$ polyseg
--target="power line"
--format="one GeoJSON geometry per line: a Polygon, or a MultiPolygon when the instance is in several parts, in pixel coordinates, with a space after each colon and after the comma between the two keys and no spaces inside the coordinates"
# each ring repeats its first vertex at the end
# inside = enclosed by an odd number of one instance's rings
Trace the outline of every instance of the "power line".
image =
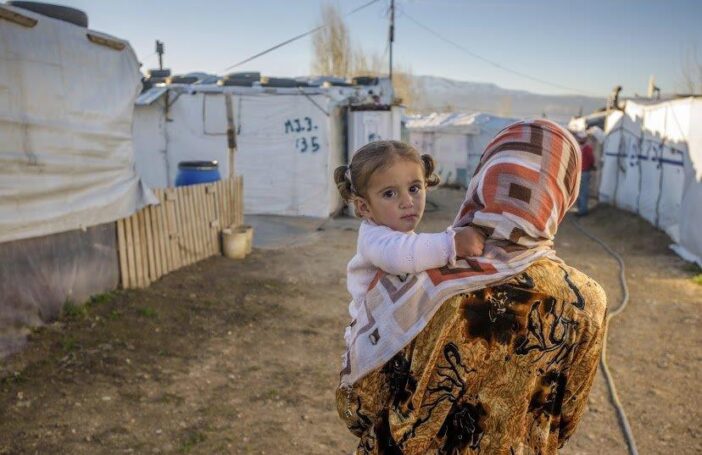
{"type": "Polygon", "coordinates": [[[408,19],[416,25],[441,40],[456,47],[474,58],[481,60],[493,66],[505,71],[530,80],[554,87],[571,91],[577,92],[584,95],[595,96],[599,97],[600,96],[571,87],[566,86],[529,75],[525,73],[506,67],[492,60],[482,56],[463,46],[445,37],[439,33],[421,23],[412,17],[402,8],[402,15],[408,19]]]}
{"type": "MultiPolygon", "coordinates": [[[[249,62],[272,51],[298,40],[305,37],[313,34],[327,27],[327,25],[322,25],[291,38],[280,43],[241,61],[222,70],[225,72],[249,62]]],[[[372,0],[346,13],[343,17],[347,17],[381,0],[372,0]]]]}

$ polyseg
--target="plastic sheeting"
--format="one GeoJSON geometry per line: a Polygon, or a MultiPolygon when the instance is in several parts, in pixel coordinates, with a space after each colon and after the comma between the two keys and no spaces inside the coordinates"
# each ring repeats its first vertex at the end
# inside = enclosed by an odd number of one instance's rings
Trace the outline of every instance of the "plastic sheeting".
{"type": "Polygon", "coordinates": [[[90,30],[91,35],[125,47],[119,50],[89,41],[87,29],[2,4],[1,7],[37,20],[33,27],[26,27],[0,19],[0,171],[0,243],[92,226],[129,216],[146,203],[157,201],[142,184],[134,170],[131,128],[133,105],[140,87],[139,64],[129,43],[90,30]]]}
{"type": "Polygon", "coordinates": [[[371,142],[381,140],[401,140],[401,120],[403,108],[399,106],[393,106],[388,110],[384,111],[380,110],[370,110],[366,111],[362,110],[348,112],[348,149],[351,157],[361,147],[371,142]]]}
{"type": "Polygon", "coordinates": [[[600,200],[639,214],[654,225],[664,230],[677,244],[675,250],[688,260],[694,260],[702,265],[702,203],[702,135],[697,127],[702,121],[702,100],[689,98],[649,104],[627,101],[625,110],[611,112],[607,119],[602,175],[599,193],[600,200]]]}
{"type": "Polygon", "coordinates": [[[55,319],[60,313],[65,302],[83,303],[92,295],[115,289],[119,278],[115,222],[89,228],[85,231],[79,230],[11,242],[0,243],[0,358],[17,351],[25,344],[30,328],[55,319]]]}
{"type": "Polygon", "coordinates": [[[195,89],[191,87],[170,90],[148,104],[136,106],[133,130],[138,171],[151,187],[165,187],[174,185],[178,162],[189,160],[218,160],[222,176],[229,175],[227,135],[226,93],[232,93],[233,121],[236,131],[235,173],[244,177],[244,211],[248,214],[263,214],[326,217],[341,207],[341,201],[333,181],[333,169],[344,162],[341,110],[336,101],[320,90],[303,91],[274,89],[267,93],[261,89],[203,87],[195,89]]]}
{"type": "Polygon", "coordinates": [[[437,172],[443,184],[455,184],[466,186],[474,171],[486,146],[499,131],[517,120],[510,118],[503,118],[481,113],[466,114],[462,113],[444,113],[415,118],[407,122],[407,127],[410,133],[410,143],[422,153],[428,153],[436,160],[437,172]]]}

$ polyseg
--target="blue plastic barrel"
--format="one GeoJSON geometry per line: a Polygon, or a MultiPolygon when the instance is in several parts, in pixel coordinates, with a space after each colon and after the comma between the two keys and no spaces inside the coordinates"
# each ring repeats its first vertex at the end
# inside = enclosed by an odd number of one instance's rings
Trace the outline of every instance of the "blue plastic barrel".
{"type": "Polygon", "coordinates": [[[178,163],[178,173],[176,179],[176,186],[185,186],[189,185],[207,183],[219,181],[221,178],[218,168],[218,161],[184,161],[178,163]]]}

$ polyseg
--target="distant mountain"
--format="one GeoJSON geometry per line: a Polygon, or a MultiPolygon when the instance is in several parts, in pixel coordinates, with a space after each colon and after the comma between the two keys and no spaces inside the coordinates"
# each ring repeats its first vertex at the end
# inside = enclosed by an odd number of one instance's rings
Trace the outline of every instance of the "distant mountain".
{"type": "Polygon", "coordinates": [[[605,106],[606,99],[577,95],[543,95],[524,91],[504,89],[492,83],[481,83],[455,80],[432,76],[414,76],[420,91],[419,99],[412,105],[413,109],[422,113],[454,111],[463,112],[484,112],[504,116],[524,118],[532,117],[541,117],[544,113],[547,118],[566,123],[571,117],[580,113],[587,114],[605,106]]]}

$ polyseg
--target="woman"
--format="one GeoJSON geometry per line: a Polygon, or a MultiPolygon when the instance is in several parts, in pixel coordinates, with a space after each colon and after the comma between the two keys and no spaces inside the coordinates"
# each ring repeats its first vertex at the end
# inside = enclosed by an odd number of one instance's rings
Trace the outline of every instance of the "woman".
{"type": "Polygon", "coordinates": [[[482,228],[487,237],[483,257],[458,261],[457,265],[401,277],[379,273],[368,292],[363,311],[352,321],[337,400],[338,412],[352,433],[359,437],[358,454],[554,454],[572,434],[583,411],[597,367],[604,332],[605,294],[597,283],[557,258],[551,245],[558,226],[577,197],[581,168],[579,147],[569,132],[552,122],[539,120],[511,125],[498,134],[485,150],[454,225],[482,228]]]}

